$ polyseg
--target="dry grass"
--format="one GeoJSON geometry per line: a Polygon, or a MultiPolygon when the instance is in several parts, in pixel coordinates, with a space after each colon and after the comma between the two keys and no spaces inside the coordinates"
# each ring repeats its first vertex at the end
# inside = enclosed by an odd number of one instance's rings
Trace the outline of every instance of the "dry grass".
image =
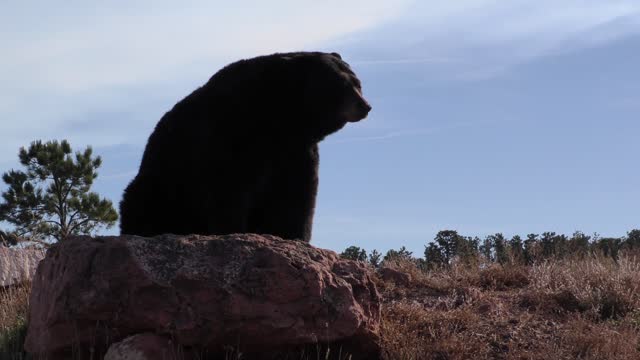
{"type": "Polygon", "coordinates": [[[491,344],[486,341],[474,331],[480,322],[479,315],[468,309],[452,309],[448,311],[431,311],[416,303],[410,304],[400,302],[391,304],[386,307],[383,322],[383,351],[386,359],[416,359],[428,354],[431,359],[471,359],[480,356],[489,356],[493,351],[491,344]]]}
{"type": "Polygon", "coordinates": [[[608,258],[594,257],[580,260],[556,260],[528,267],[523,266],[486,264],[473,268],[457,266],[422,273],[412,262],[394,263],[393,268],[411,274],[412,282],[407,286],[384,282],[381,287],[385,301],[383,312],[383,346],[385,359],[640,359],[640,260],[633,257],[622,257],[616,262],[608,258]]]}
{"type": "Polygon", "coordinates": [[[27,315],[28,305],[29,301],[30,285],[26,284],[27,285],[4,288],[0,288],[0,359],[15,360],[25,358],[22,347],[26,333],[27,315]]]}
{"type": "Polygon", "coordinates": [[[640,261],[634,257],[623,257],[616,262],[608,258],[602,258],[596,257],[579,261],[559,261],[549,262],[533,267],[531,289],[538,294],[555,297],[560,306],[581,309],[594,319],[599,318],[603,320],[621,318],[630,312],[640,308],[640,261]]]}

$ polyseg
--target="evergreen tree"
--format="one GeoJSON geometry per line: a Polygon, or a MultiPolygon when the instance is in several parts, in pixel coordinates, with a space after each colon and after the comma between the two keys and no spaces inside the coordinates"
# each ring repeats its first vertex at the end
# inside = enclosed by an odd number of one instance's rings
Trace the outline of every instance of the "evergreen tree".
{"type": "Polygon", "coordinates": [[[408,260],[412,260],[412,252],[407,250],[404,245],[398,250],[394,250],[392,249],[388,251],[385,255],[383,259],[384,261],[397,260],[404,259],[408,260]]]}
{"type": "Polygon", "coordinates": [[[575,231],[571,237],[568,241],[567,250],[568,254],[572,256],[576,256],[580,257],[586,255],[589,251],[591,237],[587,235],[580,231],[575,231]]]}
{"type": "Polygon", "coordinates": [[[101,166],[101,157],[92,157],[92,148],[88,147],[82,152],[77,152],[72,157],[72,150],[67,140],[44,142],[38,141],[32,142],[28,149],[21,148],[19,152],[20,163],[25,167],[26,171],[11,170],[5,173],[2,178],[9,188],[2,193],[3,201],[0,205],[0,219],[12,224],[16,235],[35,241],[54,239],[61,242],[71,235],[88,234],[101,227],[112,227],[119,218],[110,200],[100,198],[98,194],[89,191],[98,174],[96,170],[101,166]]]}
{"type": "Polygon", "coordinates": [[[359,261],[367,261],[367,255],[366,250],[360,248],[356,246],[350,246],[341,253],[340,256],[344,258],[359,261]]]}
{"type": "Polygon", "coordinates": [[[486,261],[490,262],[494,261],[493,252],[493,245],[492,240],[490,236],[487,236],[479,247],[479,250],[482,255],[485,259],[486,261]]]}
{"type": "Polygon", "coordinates": [[[541,251],[540,246],[538,239],[539,234],[527,234],[527,238],[524,242],[524,256],[526,264],[533,264],[538,258],[541,251]]]}
{"type": "Polygon", "coordinates": [[[447,264],[444,253],[440,247],[435,243],[431,242],[428,246],[425,246],[425,262],[427,268],[431,269],[447,264]]]}
{"type": "MultiPolygon", "coordinates": [[[[434,240],[438,247],[438,249],[443,257],[444,263],[449,264],[457,254],[462,241],[461,237],[456,231],[452,230],[444,230],[438,232],[434,240]]],[[[431,249],[434,251],[435,247],[431,249]]]]}
{"type": "Polygon", "coordinates": [[[488,246],[493,249],[493,261],[497,262],[501,264],[506,264],[509,260],[509,256],[507,248],[507,242],[504,236],[500,233],[496,233],[496,234],[488,236],[486,241],[488,246]]]}
{"type": "Polygon", "coordinates": [[[525,262],[524,247],[522,239],[519,235],[514,235],[509,242],[509,251],[513,260],[517,263],[521,264],[525,262]]]}
{"type": "Polygon", "coordinates": [[[554,255],[555,251],[554,240],[555,235],[556,237],[556,232],[544,232],[541,236],[540,240],[542,255],[545,259],[550,258],[554,255]]]}
{"type": "Polygon", "coordinates": [[[594,244],[595,249],[601,252],[602,255],[611,257],[616,260],[618,259],[618,254],[622,244],[622,239],[618,238],[602,238],[597,240],[594,244]]]}
{"type": "Polygon", "coordinates": [[[380,253],[375,249],[369,254],[369,262],[372,266],[376,268],[379,267],[381,262],[382,254],[380,253]]]}
{"type": "Polygon", "coordinates": [[[628,232],[625,241],[625,247],[626,247],[630,249],[640,249],[640,229],[635,229],[628,232]]]}

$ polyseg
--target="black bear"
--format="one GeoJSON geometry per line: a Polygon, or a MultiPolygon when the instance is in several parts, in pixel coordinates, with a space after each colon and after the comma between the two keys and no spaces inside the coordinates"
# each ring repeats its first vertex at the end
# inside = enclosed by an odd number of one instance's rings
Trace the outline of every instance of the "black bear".
{"type": "Polygon", "coordinates": [[[165,233],[180,234],[214,234],[247,233],[270,234],[284,238],[310,241],[318,180],[318,142],[351,122],[356,122],[366,117],[371,108],[362,95],[361,83],[349,66],[337,53],[297,52],[267,55],[232,63],[213,75],[208,82],[179,102],[162,117],[148,140],[138,174],[125,190],[120,206],[122,234],[152,236],[165,233]]]}

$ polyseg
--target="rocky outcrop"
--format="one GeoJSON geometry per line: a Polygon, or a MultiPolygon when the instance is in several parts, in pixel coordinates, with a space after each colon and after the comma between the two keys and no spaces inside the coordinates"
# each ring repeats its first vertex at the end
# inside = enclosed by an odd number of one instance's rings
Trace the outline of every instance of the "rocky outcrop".
{"type": "Polygon", "coordinates": [[[412,280],[410,274],[401,271],[393,268],[387,267],[382,267],[378,272],[383,281],[395,283],[397,285],[405,286],[409,286],[412,280]]]}
{"type": "Polygon", "coordinates": [[[11,248],[5,247],[0,245],[0,287],[5,287],[15,285],[29,281],[33,278],[37,265],[44,257],[45,250],[39,249],[31,249],[11,248]]]}
{"type": "Polygon", "coordinates": [[[187,348],[202,348],[213,355],[230,347],[243,353],[243,358],[251,358],[252,354],[260,358],[266,353],[319,344],[328,344],[363,358],[373,358],[377,355],[380,314],[380,298],[368,269],[361,263],[342,259],[334,252],[315,248],[307,243],[251,234],[237,234],[222,236],[179,236],[167,235],[151,238],[131,236],[90,238],[78,237],[53,246],[40,264],[32,285],[30,320],[25,347],[30,354],[48,354],[50,358],[63,357],[71,348],[78,349],[94,347],[93,351],[104,352],[109,345],[136,334],[152,333],[172,340],[174,344],[187,348]]]}

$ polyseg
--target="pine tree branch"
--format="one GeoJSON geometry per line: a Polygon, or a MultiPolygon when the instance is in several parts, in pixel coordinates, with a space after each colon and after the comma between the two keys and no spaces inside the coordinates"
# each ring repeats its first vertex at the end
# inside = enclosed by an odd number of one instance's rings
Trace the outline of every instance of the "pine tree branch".
{"type": "Polygon", "coordinates": [[[77,223],[71,227],[68,233],[71,234],[78,228],[83,225],[86,224],[91,221],[99,221],[98,219],[88,218],[86,219],[81,221],[77,223]]]}
{"type": "Polygon", "coordinates": [[[60,227],[61,227],[61,224],[62,223],[51,220],[42,220],[42,222],[51,223],[60,227]]]}
{"type": "Polygon", "coordinates": [[[76,210],[69,218],[69,224],[73,224],[74,220],[75,220],[75,216],[79,214],[80,212],[80,210],[76,210]]]}
{"type": "Polygon", "coordinates": [[[42,245],[47,248],[51,247],[51,243],[49,243],[43,240],[32,238],[34,237],[32,237],[21,240],[20,242],[31,242],[36,243],[42,245]]]}

